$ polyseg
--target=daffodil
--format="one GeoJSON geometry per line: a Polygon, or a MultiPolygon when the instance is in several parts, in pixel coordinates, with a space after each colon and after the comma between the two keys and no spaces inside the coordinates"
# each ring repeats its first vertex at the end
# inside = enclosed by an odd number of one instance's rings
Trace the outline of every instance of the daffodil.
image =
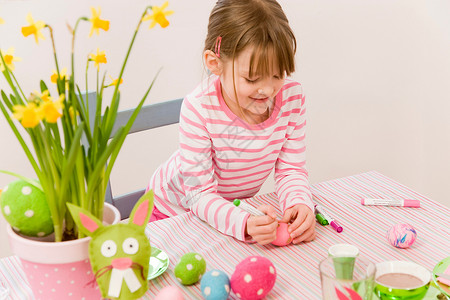
{"type": "MultiPolygon", "coordinates": [[[[13,63],[15,61],[21,61],[21,58],[17,57],[14,56],[14,48],[9,48],[4,54],[4,52],[0,50],[6,65],[10,71],[14,71],[15,67],[13,63]]],[[[1,60],[0,61],[0,70],[1,72],[5,71],[5,68],[1,60]]]]}
{"type": "Polygon", "coordinates": [[[0,24],[4,24],[5,23],[4,19],[0,18],[0,24]]]}
{"type": "Polygon", "coordinates": [[[97,52],[96,54],[92,53],[90,54],[90,58],[93,62],[94,61],[96,67],[97,67],[98,70],[99,68],[100,63],[107,63],[107,61],[106,56],[104,51],[100,51],[97,47],[97,52]]]}
{"type": "MultiPolygon", "coordinates": [[[[116,86],[118,83],[118,78],[116,79],[114,79],[110,76],[109,76],[112,82],[108,85],[111,86],[116,86]]],[[[123,83],[123,78],[121,78],[119,85],[123,83]]]]}
{"type": "Polygon", "coordinates": [[[44,100],[40,107],[42,112],[43,118],[49,123],[56,123],[58,119],[62,116],[61,112],[63,108],[64,94],[61,94],[58,100],[54,101],[50,100],[44,100]]]}
{"type": "Polygon", "coordinates": [[[32,93],[31,94],[29,98],[29,101],[33,101],[37,99],[35,98],[38,98],[38,100],[37,102],[46,101],[51,101],[52,99],[52,97],[50,95],[48,90],[46,90],[42,93],[37,92],[39,91],[35,91],[32,93]]]}
{"type": "Polygon", "coordinates": [[[70,106],[69,109],[69,115],[72,121],[73,119],[74,121],[75,116],[77,116],[80,114],[77,112],[75,112],[73,106],[70,106]]]}
{"type": "Polygon", "coordinates": [[[99,35],[99,29],[101,29],[105,31],[108,31],[109,29],[109,21],[100,19],[101,10],[100,6],[98,9],[98,13],[93,6],[92,8],[91,6],[92,18],[88,20],[92,23],[92,27],[89,36],[90,38],[94,32],[98,35],[99,35]]]}
{"type": "MultiPolygon", "coordinates": [[[[56,84],[57,83],[58,75],[57,71],[55,70],[53,70],[53,74],[51,76],[51,82],[56,84]]],[[[60,72],[59,77],[60,80],[64,80],[64,77],[67,77],[67,68],[63,68],[60,72]]]]}
{"type": "Polygon", "coordinates": [[[156,6],[152,6],[152,14],[148,14],[143,17],[142,21],[152,20],[151,21],[149,28],[153,28],[157,23],[163,28],[167,27],[169,24],[169,22],[166,17],[174,13],[173,11],[164,11],[167,7],[169,3],[167,1],[160,7],[156,6]]]}
{"type": "Polygon", "coordinates": [[[29,102],[26,106],[22,105],[17,105],[13,106],[13,117],[21,122],[22,126],[26,128],[33,128],[39,124],[39,123],[42,119],[42,113],[38,106],[33,102],[29,102]]]}
{"type": "Polygon", "coordinates": [[[26,37],[32,34],[35,36],[36,43],[38,43],[40,37],[43,41],[45,38],[41,31],[46,25],[43,21],[37,21],[35,22],[31,14],[32,13],[29,13],[26,18],[27,22],[31,25],[23,27],[22,26],[21,32],[22,30],[22,34],[26,37]]]}

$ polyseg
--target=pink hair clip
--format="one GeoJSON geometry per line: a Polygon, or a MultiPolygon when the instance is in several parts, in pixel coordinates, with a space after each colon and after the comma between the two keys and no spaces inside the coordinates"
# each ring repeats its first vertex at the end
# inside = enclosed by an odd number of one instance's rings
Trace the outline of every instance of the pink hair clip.
{"type": "Polygon", "coordinates": [[[215,52],[218,58],[220,58],[220,50],[222,38],[221,36],[218,36],[215,43],[215,52]]]}

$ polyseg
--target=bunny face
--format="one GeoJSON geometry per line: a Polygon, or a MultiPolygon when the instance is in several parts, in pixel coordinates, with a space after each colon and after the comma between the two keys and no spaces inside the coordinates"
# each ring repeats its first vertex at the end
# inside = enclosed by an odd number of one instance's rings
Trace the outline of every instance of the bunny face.
{"type": "Polygon", "coordinates": [[[148,288],[147,276],[148,272],[151,249],[149,241],[145,234],[145,228],[150,217],[153,206],[153,192],[151,191],[142,196],[133,209],[128,224],[122,223],[107,226],[103,226],[102,222],[85,210],[70,204],[68,204],[71,213],[80,230],[87,235],[92,237],[89,247],[89,255],[95,278],[102,292],[102,297],[114,299],[136,299],[144,295],[148,288]]]}
{"type": "Polygon", "coordinates": [[[150,244],[141,227],[130,224],[118,224],[104,227],[103,227],[95,232],[92,238],[95,243],[90,243],[90,252],[96,255],[96,262],[100,265],[104,266],[109,265],[117,265],[117,259],[128,258],[132,261],[141,260],[147,256],[150,249],[150,244]]]}
{"type": "Polygon", "coordinates": [[[109,298],[116,297],[122,299],[134,299],[133,295],[144,294],[147,289],[147,278],[151,249],[149,241],[141,227],[134,224],[118,224],[104,227],[103,227],[94,232],[89,246],[89,250],[93,272],[98,275],[96,280],[102,291],[102,295],[109,298]],[[103,272],[104,275],[99,275],[103,272]]]}

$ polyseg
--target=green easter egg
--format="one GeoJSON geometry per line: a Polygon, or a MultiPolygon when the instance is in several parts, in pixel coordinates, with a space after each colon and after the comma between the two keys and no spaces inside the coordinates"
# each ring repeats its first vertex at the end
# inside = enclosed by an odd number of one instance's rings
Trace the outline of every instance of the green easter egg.
{"type": "Polygon", "coordinates": [[[12,182],[3,189],[0,195],[0,207],[3,214],[8,223],[17,231],[28,236],[36,236],[40,237],[48,235],[54,231],[50,212],[45,195],[41,190],[25,181],[21,180],[16,181],[12,182]]]}
{"type": "Polygon", "coordinates": [[[184,285],[191,285],[199,281],[206,270],[206,262],[200,254],[194,252],[190,252],[182,256],[180,261],[175,267],[174,272],[177,279],[184,285]]]}

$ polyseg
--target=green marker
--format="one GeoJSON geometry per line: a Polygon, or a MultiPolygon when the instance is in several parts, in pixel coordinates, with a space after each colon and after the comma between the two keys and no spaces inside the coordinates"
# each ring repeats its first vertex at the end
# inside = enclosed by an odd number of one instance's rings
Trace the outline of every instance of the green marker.
{"type": "Polygon", "coordinates": [[[264,216],[265,214],[261,211],[259,210],[239,199],[235,199],[233,202],[234,205],[248,212],[253,215],[258,216],[264,216]]]}
{"type": "Polygon", "coordinates": [[[329,222],[327,220],[322,214],[318,213],[317,212],[316,217],[317,221],[322,225],[324,226],[329,225],[329,222]]]}

